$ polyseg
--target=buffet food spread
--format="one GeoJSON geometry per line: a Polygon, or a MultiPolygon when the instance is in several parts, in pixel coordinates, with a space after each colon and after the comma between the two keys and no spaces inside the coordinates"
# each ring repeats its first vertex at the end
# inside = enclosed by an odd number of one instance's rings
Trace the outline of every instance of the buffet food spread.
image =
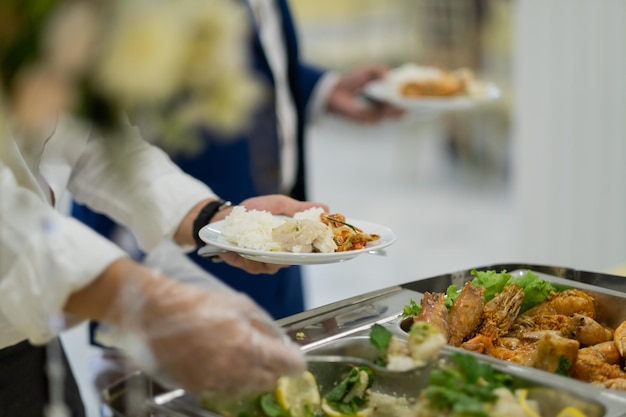
{"type": "MultiPolygon", "coordinates": [[[[439,330],[426,322],[416,322],[411,329],[407,340],[401,339],[382,326],[374,325],[370,331],[369,341],[378,352],[371,357],[371,364],[359,362],[348,358],[327,362],[323,356],[310,361],[310,369],[298,377],[281,377],[275,390],[252,400],[228,406],[206,400],[202,406],[226,416],[247,416],[270,417],[276,416],[311,417],[379,416],[384,417],[453,416],[500,416],[539,417],[555,414],[560,417],[598,416],[600,408],[581,403],[551,402],[547,412],[544,395],[555,395],[555,389],[529,385],[526,381],[496,369],[492,365],[482,363],[472,355],[457,353],[442,356],[441,349],[447,342],[439,330]],[[324,377],[324,367],[333,366],[343,370],[330,383],[318,384],[316,374],[324,377]],[[407,384],[402,391],[386,389],[391,378],[406,379],[407,384]],[[416,375],[421,377],[419,387],[409,379],[416,375]]],[[[368,344],[368,338],[354,339],[355,343],[368,344]]]]}
{"type": "Polygon", "coordinates": [[[414,302],[409,304],[403,314],[411,318],[404,328],[410,328],[414,322],[429,322],[439,329],[451,345],[550,372],[560,374],[613,389],[626,391],[626,372],[624,368],[626,353],[626,320],[611,325],[598,315],[595,297],[587,292],[563,285],[554,285],[529,271],[517,278],[504,271],[472,271],[474,279],[466,283],[460,292],[454,283],[444,293],[426,292],[418,305],[414,302]]]}
{"type": "MultiPolygon", "coordinates": [[[[605,377],[592,380],[579,377],[578,366],[591,358],[586,352],[614,344],[617,353],[626,316],[626,279],[610,275],[539,265],[505,264],[472,269],[410,282],[354,297],[283,319],[278,322],[308,357],[308,371],[298,378],[281,378],[275,390],[253,399],[238,400],[237,404],[220,402],[161,387],[146,374],[136,373],[110,387],[103,395],[115,417],[133,417],[143,415],[189,417],[212,416],[307,417],[446,416],[595,417],[626,417],[626,391],[622,391],[616,377],[604,373],[608,368],[596,362],[583,369],[598,370],[605,377]],[[128,410],[124,405],[129,395],[128,389],[139,378],[147,389],[138,409],[128,410]],[[539,319],[549,312],[572,319],[539,319]],[[513,355],[495,356],[488,351],[515,352],[516,347],[521,349],[513,355]],[[563,344],[546,344],[551,348],[538,347],[545,342],[563,341],[563,344]],[[553,350],[558,352],[554,358],[545,353],[553,350]],[[506,338],[519,338],[516,346],[506,338]],[[471,310],[458,312],[462,305],[471,310]],[[560,323],[557,330],[549,324],[560,323]]],[[[623,357],[609,367],[624,372],[623,357]]]]}

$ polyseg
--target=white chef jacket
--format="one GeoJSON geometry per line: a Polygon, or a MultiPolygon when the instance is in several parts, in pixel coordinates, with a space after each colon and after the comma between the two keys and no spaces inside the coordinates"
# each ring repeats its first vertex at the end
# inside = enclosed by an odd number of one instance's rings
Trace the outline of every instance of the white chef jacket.
{"type": "Polygon", "coordinates": [[[128,135],[116,143],[113,158],[104,141],[116,139],[102,137],[88,125],[66,116],[60,117],[52,135],[39,142],[26,144],[11,136],[7,129],[0,126],[0,349],[27,339],[34,344],[43,344],[77,321],[63,314],[62,309],[71,293],[87,285],[115,260],[127,255],[121,249],[75,219],[63,215],[55,209],[67,189],[78,202],[108,215],[134,232],[142,249],[148,251],[172,235],[187,212],[202,199],[216,197],[210,188],[184,173],[159,149],[145,142],[134,127],[127,126],[128,135]]]}

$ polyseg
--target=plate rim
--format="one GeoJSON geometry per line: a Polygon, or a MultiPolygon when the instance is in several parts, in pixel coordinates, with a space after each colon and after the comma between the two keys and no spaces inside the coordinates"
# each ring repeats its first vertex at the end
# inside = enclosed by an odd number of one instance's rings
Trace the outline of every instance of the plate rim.
{"type": "Polygon", "coordinates": [[[391,228],[377,223],[355,219],[347,218],[346,222],[354,225],[364,230],[374,230],[370,233],[380,234],[382,239],[384,234],[388,237],[384,242],[376,241],[362,249],[350,251],[326,253],[298,253],[279,251],[265,251],[239,247],[227,242],[219,241],[220,238],[225,240],[222,235],[221,228],[225,220],[214,222],[206,225],[201,228],[199,232],[200,239],[208,245],[214,246],[227,251],[237,253],[243,257],[249,259],[262,262],[278,264],[295,265],[310,265],[343,262],[354,258],[362,254],[371,252],[385,248],[393,244],[397,240],[397,236],[391,228]],[[209,238],[210,235],[217,235],[217,238],[209,238]],[[381,229],[380,233],[374,229],[381,229]]]}

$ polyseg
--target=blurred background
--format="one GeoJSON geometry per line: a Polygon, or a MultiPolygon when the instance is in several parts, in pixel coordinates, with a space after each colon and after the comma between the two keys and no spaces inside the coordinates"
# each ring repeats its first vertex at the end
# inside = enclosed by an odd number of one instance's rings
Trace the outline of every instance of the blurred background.
{"type": "Polygon", "coordinates": [[[388,249],[386,257],[364,256],[344,264],[309,267],[307,271],[309,304],[313,307],[393,284],[493,263],[528,262],[599,271],[617,271],[626,261],[626,91],[625,4],[620,2],[596,3],[555,1],[547,4],[529,1],[487,0],[456,1],[426,0],[305,1],[292,2],[300,27],[304,55],[312,62],[340,70],[365,61],[385,62],[392,67],[408,62],[454,68],[466,66],[501,88],[502,98],[494,104],[468,111],[438,115],[409,112],[404,121],[366,128],[330,118],[311,128],[309,141],[312,198],[332,204],[332,208],[354,218],[365,219],[389,226],[398,234],[398,242],[388,249]]]}
{"type": "MultiPolygon", "coordinates": [[[[308,147],[311,199],[329,203],[332,211],[343,212],[347,217],[379,223],[394,229],[399,240],[386,250],[386,256],[364,255],[344,263],[306,267],[308,309],[392,285],[469,268],[505,262],[547,264],[593,271],[621,273],[626,262],[626,24],[626,1],[597,2],[554,0],[550,2],[493,0],[299,0],[290,2],[299,26],[302,53],[311,62],[340,71],[362,62],[383,62],[392,67],[409,62],[453,68],[469,66],[479,77],[496,83],[503,93],[500,101],[463,112],[437,114],[409,111],[404,120],[366,127],[329,117],[310,127],[308,147]]],[[[65,335],[80,380],[88,387],[93,372],[89,348],[83,349],[84,329],[80,328],[65,335]]]]}
{"type": "Polygon", "coordinates": [[[515,249],[504,243],[513,230],[510,160],[511,134],[512,21],[514,5],[509,1],[457,1],[403,0],[391,2],[369,0],[365,1],[318,2],[306,1],[292,3],[299,22],[304,56],[311,61],[327,67],[344,69],[361,62],[384,62],[392,68],[408,62],[451,68],[469,67],[480,77],[497,83],[502,92],[501,100],[478,109],[444,114],[410,110],[403,120],[368,128],[331,117],[310,128],[309,143],[312,198],[331,204],[331,208],[353,218],[366,219],[391,227],[399,237],[397,243],[388,249],[386,257],[364,256],[344,264],[312,266],[306,272],[310,307],[316,306],[389,285],[501,260],[516,259],[515,249]]]}

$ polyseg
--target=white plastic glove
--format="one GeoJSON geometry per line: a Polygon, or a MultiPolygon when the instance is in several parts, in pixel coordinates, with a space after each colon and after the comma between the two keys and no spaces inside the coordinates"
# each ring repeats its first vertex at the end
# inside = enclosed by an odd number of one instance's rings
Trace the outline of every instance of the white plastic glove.
{"type": "Polygon", "coordinates": [[[273,388],[280,375],[298,375],[306,366],[299,348],[293,344],[269,316],[248,297],[220,284],[200,288],[155,275],[148,287],[128,284],[116,308],[124,312],[124,320],[116,328],[125,337],[117,343],[145,370],[167,384],[195,393],[206,392],[217,394],[245,396],[273,388]]]}

